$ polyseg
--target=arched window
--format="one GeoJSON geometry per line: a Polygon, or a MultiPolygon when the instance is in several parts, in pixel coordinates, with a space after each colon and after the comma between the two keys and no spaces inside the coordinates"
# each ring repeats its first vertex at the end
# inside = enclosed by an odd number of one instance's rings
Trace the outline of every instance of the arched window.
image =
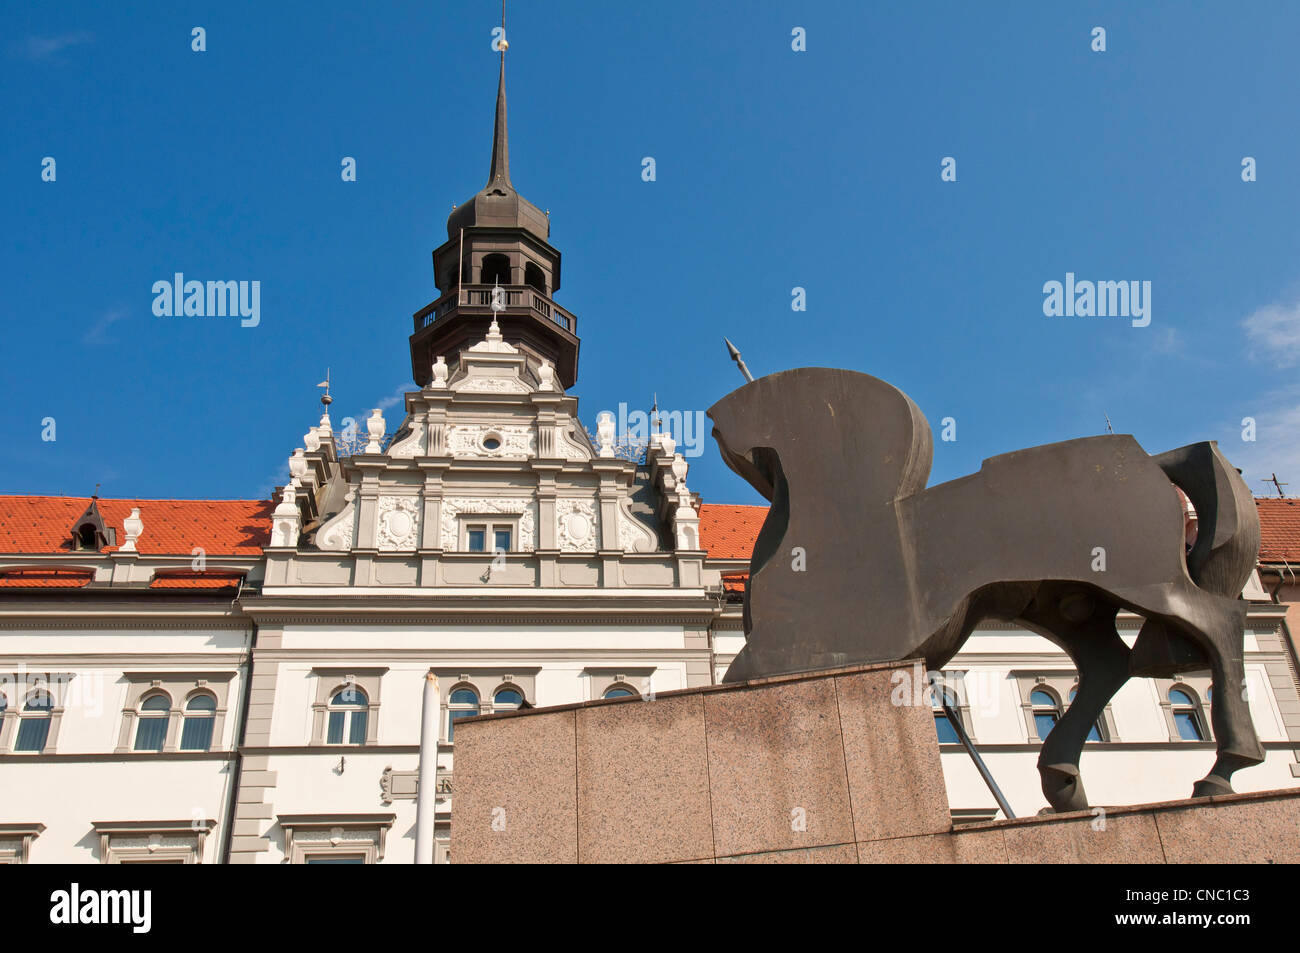
{"type": "Polygon", "coordinates": [[[497,690],[493,698],[493,711],[517,710],[523,702],[523,694],[515,688],[503,687],[497,690]]]}
{"type": "MultiPolygon", "coordinates": [[[[1104,740],[1101,730],[1100,721],[1093,723],[1086,738],[1087,742],[1099,742],[1104,740]]],[[[1069,691],[1069,701],[1072,705],[1078,691],[1077,685],[1069,691]]]]}
{"type": "Polygon", "coordinates": [[[493,285],[498,283],[504,286],[511,284],[511,270],[509,258],[503,254],[489,254],[484,257],[481,269],[481,283],[487,285],[493,285]]]}
{"type": "Polygon", "coordinates": [[[1196,702],[1188,690],[1180,688],[1171,688],[1168,694],[1172,715],[1180,736],[1183,740],[1200,741],[1205,737],[1200,705],[1196,702]]]}
{"type": "Polygon", "coordinates": [[[21,716],[19,728],[14,751],[39,752],[44,749],[49,734],[52,699],[48,692],[37,690],[29,696],[21,716]]]}
{"type": "Polygon", "coordinates": [[[345,744],[362,745],[366,743],[368,722],[368,698],[365,692],[354,684],[349,684],[333,695],[328,706],[327,744],[345,744]]]}
{"type": "Polygon", "coordinates": [[[616,684],[605,691],[603,697],[607,699],[614,698],[634,696],[637,692],[629,686],[622,684],[616,684]]]}
{"type": "Polygon", "coordinates": [[[1035,726],[1039,740],[1045,740],[1060,719],[1061,713],[1059,705],[1054,695],[1045,689],[1036,689],[1031,692],[1030,698],[1035,726]]]}
{"type": "Polygon", "coordinates": [[[77,537],[78,539],[77,548],[83,550],[97,551],[99,549],[98,532],[97,527],[92,523],[85,523],[80,526],[77,531],[77,537]]]}
{"type": "Polygon", "coordinates": [[[210,749],[213,737],[216,703],[215,697],[205,691],[193,695],[186,704],[180,749],[185,750],[193,750],[206,751],[210,749]]]}
{"type": "Polygon", "coordinates": [[[532,262],[528,262],[525,266],[524,273],[524,278],[525,284],[545,294],[547,293],[546,281],[544,272],[538,265],[532,262]]]}
{"type": "Polygon", "coordinates": [[[479,714],[479,697],[473,689],[465,687],[453,689],[448,700],[448,717],[447,740],[451,743],[454,733],[454,722],[460,718],[471,717],[479,714]]]}
{"type": "Polygon", "coordinates": [[[138,751],[162,751],[167,736],[171,704],[168,696],[160,692],[155,692],[145,697],[140,704],[134,749],[138,751]]]}

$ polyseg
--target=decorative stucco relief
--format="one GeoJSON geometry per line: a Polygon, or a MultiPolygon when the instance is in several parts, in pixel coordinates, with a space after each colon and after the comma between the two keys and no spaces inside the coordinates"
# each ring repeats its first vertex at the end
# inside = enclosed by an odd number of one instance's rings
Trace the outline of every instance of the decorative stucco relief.
{"type": "Polygon", "coordinates": [[[594,500],[557,498],[555,502],[556,522],[556,536],[559,550],[567,552],[594,552],[599,548],[600,536],[599,508],[594,500]]]}
{"type": "Polygon", "coordinates": [[[316,534],[316,544],[319,549],[325,551],[343,552],[350,551],[353,545],[357,512],[354,491],[349,491],[346,496],[346,505],[335,515],[322,524],[316,534]]]}
{"type": "Polygon", "coordinates": [[[448,426],[445,439],[447,451],[451,456],[508,457],[536,456],[536,435],[532,427],[516,425],[499,426],[457,424],[448,426]]]}
{"type": "Polygon", "coordinates": [[[459,517],[463,515],[511,515],[518,516],[519,535],[518,550],[531,552],[535,549],[536,527],[536,506],[531,500],[502,498],[444,498],[441,507],[441,547],[448,551],[456,551],[459,547],[459,517]]]}
{"type": "Polygon", "coordinates": [[[568,460],[583,461],[592,459],[594,455],[590,448],[576,438],[572,433],[571,427],[557,427],[557,448],[561,457],[568,460]]]}
{"type": "Polygon", "coordinates": [[[410,433],[405,436],[398,442],[391,445],[388,452],[390,457],[397,458],[410,458],[425,455],[425,424],[413,421],[410,425],[410,433]]]}
{"type": "Polygon", "coordinates": [[[380,496],[377,503],[377,534],[376,548],[381,551],[399,551],[416,549],[418,544],[419,514],[419,500],[412,496],[380,496]]]}
{"type": "Polygon", "coordinates": [[[654,532],[643,523],[631,515],[627,501],[621,501],[617,508],[617,528],[620,548],[627,552],[655,552],[659,546],[654,532]]]}
{"type": "Polygon", "coordinates": [[[485,377],[471,376],[466,378],[452,389],[459,392],[504,393],[531,393],[531,389],[522,381],[515,377],[485,377]]]}

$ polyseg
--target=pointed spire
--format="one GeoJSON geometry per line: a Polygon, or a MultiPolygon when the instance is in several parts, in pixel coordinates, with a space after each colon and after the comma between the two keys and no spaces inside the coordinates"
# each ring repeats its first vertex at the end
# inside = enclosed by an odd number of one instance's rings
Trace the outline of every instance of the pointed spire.
{"type": "Polygon", "coordinates": [[[503,38],[501,44],[499,86],[497,98],[491,166],[488,187],[499,186],[512,187],[509,172],[507,114],[504,65],[506,45],[503,38]]]}

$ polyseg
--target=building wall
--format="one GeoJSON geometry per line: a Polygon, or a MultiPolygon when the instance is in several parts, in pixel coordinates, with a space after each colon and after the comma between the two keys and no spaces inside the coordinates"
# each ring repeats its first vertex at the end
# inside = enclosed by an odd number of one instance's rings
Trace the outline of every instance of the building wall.
{"type": "MultiPolygon", "coordinates": [[[[50,678],[58,717],[41,753],[15,752],[16,724],[4,731],[5,752],[0,754],[0,824],[44,823],[46,829],[31,842],[29,861],[44,863],[96,863],[104,860],[97,824],[131,822],[182,822],[193,832],[202,832],[202,862],[218,861],[235,779],[234,764],[251,628],[247,623],[221,626],[172,624],[158,627],[122,622],[100,628],[35,624],[0,624],[0,671],[9,677],[0,688],[8,697],[12,719],[16,696],[24,694],[13,679],[50,678]],[[143,694],[155,690],[154,682],[173,696],[167,750],[135,752],[135,722],[124,710],[135,711],[143,694]],[[179,750],[185,697],[195,690],[211,691],[219,699],[211,748],[206,752],[179,750]]],[[[166,844],[200,841],[195,835],[165,833],[166,844]]]]}

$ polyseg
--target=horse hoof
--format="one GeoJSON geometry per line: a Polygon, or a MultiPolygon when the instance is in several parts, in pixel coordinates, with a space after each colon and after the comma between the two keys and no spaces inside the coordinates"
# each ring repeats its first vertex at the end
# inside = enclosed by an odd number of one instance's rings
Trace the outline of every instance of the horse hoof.
{"type": "Polygon", "coordinates": [[[1043,792],[1056,813],[1087,810],[1088,804],[1077,766],[1072,764],[1059,764],[1055,765],[1040,765],[1039,770],[1043,792]]]}
{"type": "Polygon", "coordinates": [[[1229,781],[1212,774],[1195,783],[1192,796],[1196,798],[1225,795],[1234,793],[1229,781]]]}

